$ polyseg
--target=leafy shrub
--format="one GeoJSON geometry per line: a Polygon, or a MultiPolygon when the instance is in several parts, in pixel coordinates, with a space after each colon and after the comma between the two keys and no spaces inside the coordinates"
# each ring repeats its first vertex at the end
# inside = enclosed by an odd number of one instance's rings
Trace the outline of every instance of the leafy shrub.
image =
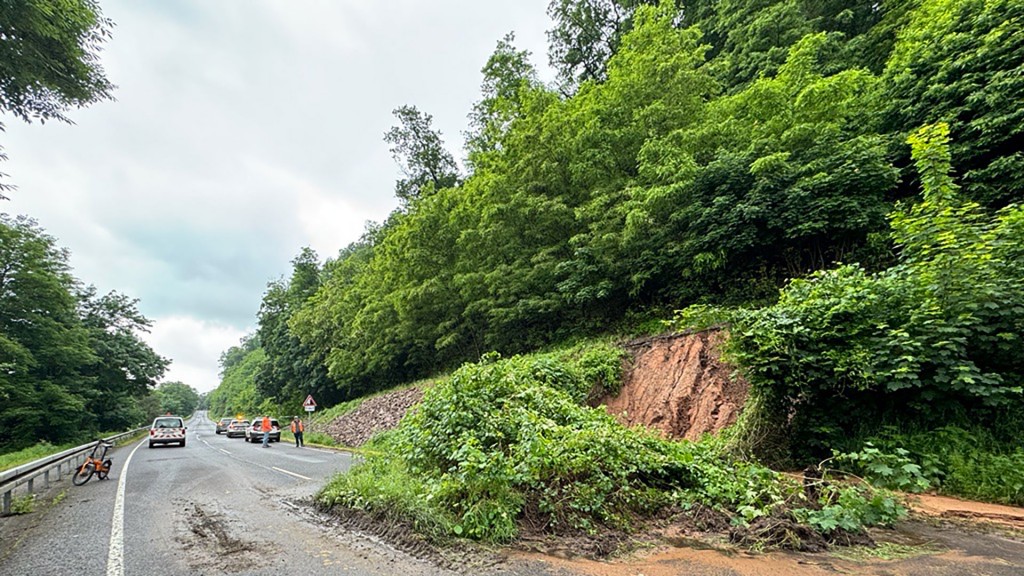
{"type": "Polygon", "coordinates": [[[902,448],[895,448],[894,453],[884,452],[867,441],[861,451],[847,453],[833,452],[833,462],[839,465],[847,464],[856,473],[877,487],[912,492],[921,492],[930,488],[930,482],[924,477],[921,466],[910,459],[910,452],[902,448]]]}
{"type": "Polygon", "coordinates": [[[643,433],[622,427],[608,413],[580,405],[585,390],[578,370],[547,355],[465,366],[445,382],[428,391],[418,409],[402,422],[402,450],[412,470],[427,477],[434,496],[461,515],[460,524],[469,536],[491,538],[495,533],[510,538],[515,532],[515,521],[529,499],[536,507],[536,512],[552,527],[590,530],[596,522],[623,527],[631,512],[655,506],[647,489],[654,481],[679,487],[689,480],[687,470],[670,457],[673,446],[643,433]]]}
{"type": "Polygon", "coordinates": [[[925,127],[910,139],[924,189],[924,200],[911,207],[902,207],[891,215],[892,237],[901,249],[899,264],[873,275],[856,265],[847,265],[792,281],[783,291],[776,306],[738,312],[734,318],[731,354],[762,393],[782,404],[783,412],[792,414],[792,432],[810,452],[822,455],[857,432],[857,428],[879,422],[893,414],[930,426],[944,422],[949,414],[992,409],[1020,410],[1024,363],[1024,211],[1012,205],[991,216],[972,203],[960,200],[949,174],[948,129],[941,125],[925,127]]]}
{"type": "MultiPolygon", "coordinates": [[[[517,535],[522,521],[550,532],[592,532],[603,526],[629,530],[636,519],[670,506],[706,505],[729,513],[738,525],[776,512],[794,518],[787,510],[803,494],[798,484],[758,464],[725,458],[715,442],[668,442],[642,429],[623,427],[603,409],[580,405],[594,378],[607,378],[610,364],[618,365],[621,352],[613,349],[582,354],[578,350],[502,360],[492,355],[477,364],[466,365],[426,392],[422,402],[394,431],[376,439],[364,464],[334,480],[319,494],[321,504],[348,506],[409,516],[410,522],[436,535],[452,534],[490,541],[508,541],[517,535]]],[[[838,504],[837,512],[849,505],[859,506],[846,523],[879,520],[884,515],[864,512],[874,504],[866,495],[863,501],[838,504]]]]}
{"type": "Polygon", "coordinates": [[[906,516],[906,509],[892,493],[882,490],[876,490],[863,486],[845,486],[826,483],[815,508],[800,508],[792,510],[794,517],[810,525],[823,534],[828,534],[838,530],[849,532],[860,532],[864,526],[880,525],[887,526],[906,516]]]}
{"type": "Polygon", "coordinates": [[[1013,505],[1024,505],[1024,448],[1020,447],[1016,435],[1020,429],[1018,421],[990,423],[985,426],[963,427],[950,425],[931,430],[904,432],[888,429],[881,434],[872,438],[872,442],[885,450],[904,451],[909,459],[920,467],[922,476],[941,493],[975,499],[1013,505]],[[994,432],[1003,427],[1018,430],[1009,438],[1002,438],[994,432]]]}

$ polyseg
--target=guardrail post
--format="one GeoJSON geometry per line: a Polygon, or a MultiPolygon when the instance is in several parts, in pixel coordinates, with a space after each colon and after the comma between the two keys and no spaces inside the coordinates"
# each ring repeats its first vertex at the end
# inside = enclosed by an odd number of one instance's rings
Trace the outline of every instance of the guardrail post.
{"type": "MultiPolygon", "coordinates": [[[[46,488],[51,488],[51,482],[59,482],[64,474],[64,463],[68,465],[67,474],[73,476],[78,468],[85,460],[87,451],[95,446],[91,443],[69,449],[58,454],[42,458],[36,461],[16,467],[10,470],[0,471],[0,499],[2,503],[0,514],[10,515],[13,505],[13,492],[18,486],[27,485],[28,494],[34,494],[34,478],[42,476],[46,488]],[[51,477],[51,472],[56,468],[56,478],[51,477]]],[[[139,428],[104,440],[113,442],[118,439],[142,432],[146,428],[139,428]]]]}

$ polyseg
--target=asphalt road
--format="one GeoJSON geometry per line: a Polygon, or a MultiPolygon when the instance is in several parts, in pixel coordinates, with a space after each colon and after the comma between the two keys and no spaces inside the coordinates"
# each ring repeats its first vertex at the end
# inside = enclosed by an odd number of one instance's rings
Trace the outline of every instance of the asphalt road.
{"type": "Polygon", "coordinates": [[[12,534],[6,529],[2,537],[18,539],[0,563],[0,575],[53,575],[102,576],[243,574],[247,575],[298,574],[393,575],[447,574],[445,570],[394,550],[368,537],[348,534],[317,521],[302,503],[317,491],[331,475],[348,469],[353,461],[349,454],[313,448],[298,448],[286,442],[274,443],[268,448],[215,434],[213,424],[202,412],[188,422],[187,445],[148,448],[146,440],[116,449],[112,454],[114,465],[108,481],[93,479],[81,487],[72,486],[67,477],[60,481],[57,489],[64,499],[46,511],[36,524],[12,534]]]}
{"type": "MultiPolygon", "coordinates": [[[[347,470],[353,462],[348,454],[275,442],[270,449],[214,433],[214,424],[201,413],[188,423],[187,446],[147,448],[146,440],[116,449],[112,455],[114,466],[109,479],[74,487],[67,476],[47,490],[36,513],[0,519],[0,576],[80,576],[307,575],[451,575],[455,572],[394,549],[372,537],[342,529],[333,519],[320,517],[306,502],[333,474],[347,470]]],[[[844,561],[826,554],[774,554],[753,557],[684,547],[665,551],[645,560],[620,562],[562,561],[515,554],[492,563],[467,554],[462,565],[448,560],[444,563],[463,574],[502,576],[563,576],[582,573],[609,576],[657,575],[728,576],[777,574],[819,576],[839,572],[853,574],[899,574],[909,576],[1020,576],[1024,547],[1019,540],[975,531],[961,534],[959,528],[914,521],[888,537],[912,544],[930,543],[944,552],[900,560],[844,561]]]]}

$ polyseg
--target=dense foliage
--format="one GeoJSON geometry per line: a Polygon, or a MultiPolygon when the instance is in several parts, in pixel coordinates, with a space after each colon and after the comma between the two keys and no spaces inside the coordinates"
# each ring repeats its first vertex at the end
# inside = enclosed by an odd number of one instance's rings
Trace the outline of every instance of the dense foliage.
{"type": "Polygon", "coordinates": [[[195,389],[181,382],[165,382],[158,385],[154,392],[159,402],[159,413],[167,413],[184,416],[190,415],[199,407],[200,397],[195,389]]]}
{"type": "Polygon", "coordinates": [[[978,204],[962,200],[950,176],[948,128],[942,124],[921,129],[911,139],[924,193],[921,202],[903,205],[891,215],[892,234],[900,254],[895,266],[873,274],[856,265],[846,265],[790,282],[774,306],[737,314],[733,335],[734,354],[754,383],[777,404],[776,411],[795,414],[793,435],[809,448],[842,445],[843,440],[883,421],[916,422],[928,427],[962,419],[965,414],[990,418],[1001,412],[1024,414],[1024,338],[1024,210],[1015,204],[989,215],[978,204]]]}
{"type": "Polygon", "coordinates": [[[805,458],[826,458],[833,448],[862,455],[861,439],[881,423],[904,420],[925,432],[939,423],[989,417],[1012,423],[1021,405],[1021,215],[1021,103],[1024,99],[1024,0],[885,0],[881,2],[552,0],[549,56],[559,75],[558,87],[547,86],[508,34],[484,66],[480,100],[472,107],[465,146],[467,174],[460,174],[430,116],[409,105],[395,109],[400,124],[385,135],[404,176],[395,186],[400,205],[385,222],[370,225],[361,239],[321,265],[304,257],[291,280],[271,284],[261,309],[262,369],[233,395],[254,394],[241,404],[284,403],[305,389],[341,401],[451,369],[493,351],[509,357],[559,342],[626,327],[692,304],[741,306],[735,355],[762,391],[762,412],[794,416],[783,423],[805,458]],[[962,189],[952,185],[950,168],[961,174],[962,189]]]}
{"type": "Polygon", "coordinates": [[[880,453],[901,456],[901,466],[912,465],[917,468],[920,479],[938,491],[966,498],[1020,506],[1024,506],[1024,449],[1020,444],[1019,430],[1024,429],[1024,417],[1018,413],[991,416],[987,421],[941,426],[932,429],[887,427],[869,437],[866,443],[877,447],[880,453]]]}
{"type": "Polygon", "coordinates": [[[0,445],[7,452],[44,440],[56,444],[84,438],[101,431],[123,430],[151,418],[153,410],[146,400],[151,390],[168,366],[168,361],[158,355],[138,336],[151,325],[137,309],[135,300],[113,292],[99,297],[94,288],[83,286],[70,272],[67,253],[31,219],[0,214],[0,445]]]}
{"type": "MultiPolygon", "coordinates": [[[[9,113],[28,122],[37,119],[43,122],[49,120],[70,121],[65,114],[71,107],[81,107],[110,97],[113,87],[107,79],[98,58],[102,43],[108,38],[113,24],[101,14],[98,4],[93,0],[66,0],[56,4],[49,0],[6,0],[0,6],[0,113],[9,113]]],[[[3,192],[12,189],[10,185],[0,182],[0,199],[4,199],[3,192]]],[[[3,147],[0,145],[0,161],[4,160],[3,147]]]]}
{"type": "Polygon", "coordinates": [[[771,515],[807,523],[827,534],[838,529],[858,531],[866,525],[892,521],[901,511],[891,498],[867,491],[827,487],[836,493],[823,497],[829,506],[807,499],[800,485],[759,465],[733,461],[718,454],[710,444],[668,442],[645,430],[624,428],[602,409],[581,404],[593,387],[615,386],[606,377],[619,373],[622,351],[615,346],[589,344],[548,354],[502,360],[492,357],[465,366],[426,392],[422,403],[391,434],[378,438],[366,462],[350,473],[337,476],[317,497],[326,506],[338,505],[403,516],[431,536],[460,535],[496,542],[513,538],[524,525],[531,530],[558,533],[589,532],[601,527],[629,529],[636,520],[668,507],[709,506],[731,517],[735,525],[771,515]]]}
{"type": "Polygon", "coordinates": [[[249,337],[243,339],[239,346],[233,347],[221,355],[221,384],[208,396],[209,410],[212,416],[255,416],[264,400],[258,394],[254,383],[256,378],[266,363],[266,354],[261,346],[257,337],[249,337]]]}
{"type": "Polygon", "coordinates": [[[467,174],[461,176],[429,116],[410,105],[395,109],[399,124],[385,135],[405,177],[395,185],[401,205],[384,223],[371,225],[361,239],[321,265],[304,252],[291,279],[272,283],[264,298],[259,324],[268,363],[257,378],[260,398],[287,403],[306,390],[337,402],[453,368],[490,350],[512,355],[695,303],[772,303],[782,284],[843,262],[850,266],[834,274],[869,276],[894,262],[886,215],[901,198],[911,202],[901,210],[910,217],[922,183],[909,165],[906,136],[927,122],[947,119],[952,131],[951,162],[964,172],[963,198],[984,215],[1019,198],[1016,163],[1023,152],[1014,103],[1023,99],[1020,0],[897,0],[879,3],[727,2],[628,2],[612,0],[554,0],[551,56],[563,80],[561,92],[540,82],[526,52],[515,49],[513,34],[502,39],[484,67],[481,98],[470,112],[470,131],[466,134],[467,174]]]}
{"type": "Polygon", "coordinates": [[[0,90],[0,110],[10,112],[27,121],[33,119],[45,120],[54,119],[68,121],[64,114],[70,107],[80,107],[109,97],[113,87],[105,77],[98,56],[101,44],[109,37],[113,24],[101,14],[98,4],[93,0],[66,0],[57,7],[45,0],[5,1],[0,16],[0,90]]]}

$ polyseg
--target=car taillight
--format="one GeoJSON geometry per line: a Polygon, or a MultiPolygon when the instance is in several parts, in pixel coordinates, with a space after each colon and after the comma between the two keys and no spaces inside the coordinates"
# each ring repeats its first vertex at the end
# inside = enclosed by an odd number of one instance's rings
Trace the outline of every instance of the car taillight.
{"type": "Polygon", "coordinates": [[[150,436],[151,436],[156,432],[152,429],[150,429],[149,432],[150,436]]]}

